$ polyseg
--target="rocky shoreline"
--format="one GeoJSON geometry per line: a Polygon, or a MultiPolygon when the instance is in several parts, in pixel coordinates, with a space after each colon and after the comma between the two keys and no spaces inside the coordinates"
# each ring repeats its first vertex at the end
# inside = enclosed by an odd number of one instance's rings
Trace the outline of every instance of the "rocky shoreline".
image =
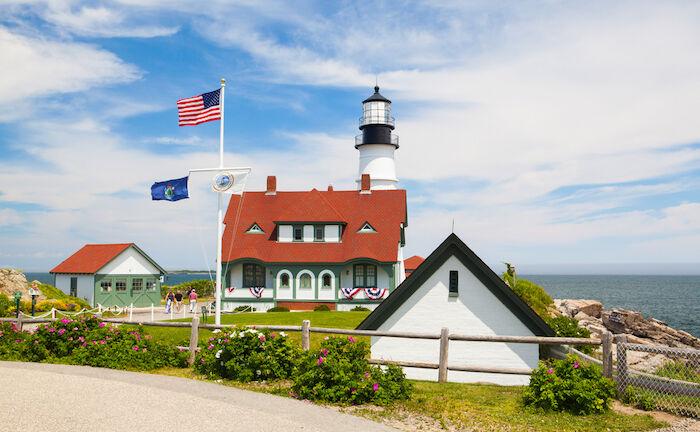
{"type": "MultiPolygon", "coordinates": [[[[633,311],[620,308],[604,309],[601,302],[596,300],[572,299],[554,299],[556,310],[553,315],[576,319],[580,327],[588,329],[592,337],[600,338],[606,330],[614,334],[626,334],[628,342],[647,345],[659,345],[677,348],[682,348],[700,350],[700,340],[687,332],[671,328],[667,323],[653,318],[645,318],[641,312],[633,311]]],[[[650,371],[655,371],[668,360],[664,355],[629,351],[628,356],[628,364],[636,369],[650,371]]]]}

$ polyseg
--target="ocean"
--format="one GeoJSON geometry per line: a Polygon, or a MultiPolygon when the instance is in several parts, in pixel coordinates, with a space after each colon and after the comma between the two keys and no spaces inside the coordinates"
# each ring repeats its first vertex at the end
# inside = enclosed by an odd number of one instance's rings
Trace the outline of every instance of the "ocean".
{"type": "Polygon", "coordinates": [[[552,298],[567,299],[593,299],[601,301],[605,309],[616,307],[642,312],[645,318],[655,318],[665,322],[673,328],[686,331],[696,337],[700,337],[700,276],[673,276],[661,275],[657,276],[611,275],[526,275],[517,275],[542,286],[552,298]]]}
{"type": "MultiPolygon", "coordinates": [[[[517,275],[542,286],[552,298],[587,299],[600,300],[606,309],[618,307],[642,312],[646,318],[655,318],[668,323],[673,328],[686,331],[696,337],[700,337],[700,276],[675,276],[593,275],[524,275],[517,275]]],[[[208,273],[180,273],[168,275],[167,285],[175,285],[192,280],[209,279],[208,273]]],[[[53,285],[53,276],[48,273],[25,273],[29,281],[34,280],[53,285]]],[[[215,280],[215,272],[210,277],[215,280]]]]}

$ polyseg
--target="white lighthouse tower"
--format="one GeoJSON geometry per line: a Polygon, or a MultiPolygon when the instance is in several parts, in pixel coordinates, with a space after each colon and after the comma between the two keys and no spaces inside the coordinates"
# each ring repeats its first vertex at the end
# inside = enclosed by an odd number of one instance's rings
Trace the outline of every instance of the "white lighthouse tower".
{"type": "Polygon", "coordinates": [[[391,101],[382,96],[379,92],[379,86],[374,86],[375,93],[363,102],[363,115],[360,119],[359,129],[363,132],[355,138],[355,146],[360,152],[359,169],[357,181],[358,189],[361,189],[361,179],[363,174],[369,174],[372,190],[387,189],[396,189],[398,181],[396,174],[394,155],[395,151],[399,146],[398,141],[398,136],[392,134],[394,127],[394,120],[391,116],[391,101]]]}

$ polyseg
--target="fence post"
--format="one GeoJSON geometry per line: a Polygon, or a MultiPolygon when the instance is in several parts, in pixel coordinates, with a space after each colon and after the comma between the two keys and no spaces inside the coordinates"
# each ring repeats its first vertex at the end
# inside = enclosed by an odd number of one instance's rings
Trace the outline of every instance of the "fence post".
{"type": "Polygon", "coordinates": [[[310,324],[310,320],[303,320],[302,325],[302,339],[301,343],[302,347],[302,350],[307,351],[310,349],[310,330],[309,332],[310,324]]]}
{"type": "Polygon", "coordinates": [[[21,310],[17,316],[17,322],[16,326],[20,332],[23,330],[23,312],[22,314],[21,310]]]}
{"type": "Polygon", "coordinates": [[[133,304],[132,302],[130,306],[129,317],[129,321],[132,321],[133,313],[133,304]]]}
{"type": "Polygon", "coordinates": [[[100,305],[98,302],[98,313],[101,313],[102,311],[101,303],[100,305]]]}
{"type": "Polygon", "coordinates": [[[102,312],[99,312],[95,314],[95,318],[99,319],[97,320],[102,320],[103,316],[102,312]]]}
{"type": "Polygon", "coordinates": [[[613,378],[612,372],[613,368],[612,359],[612,342],[613,336],[609,331],[605,331],[602,336],[602,352],[603,374],[608,378],[613,378]]]}
{"type": "Polygon", "coordinates": [[[198,344],[198,333],[199,319],[196,315],[192,317],[191,327],[191,331],[189,347],[190,357],[189,355],[190,365],[191,366],[195,365],[194,364],[195,357],[198,344]]]}
{"type": "Polygon", "coordinates": [[[151,309],[151,322],[154,322],[154,305],[152,302],[151,309]]]}
{"type": "Polygon", "coordinates": [[[52,307],[51,314],[51,318],[54,319],[56,318],[56,309],[52,307]]]}
{"type": "Polygon", "coordinates": [[[440,343],[439,366],[438,378],[438,382],[443,383],[447,381],[447,368],[448,358],[449,336],[449,328],[441,328],[440,343]]]}
{"type": "Polygon", "coordinates": [[[174,310],[173,305],[171,302],[170,309],[170,319],[173,320],[174,318],[174,310]]]}
{"type": "Polygon", "coordinates": [[[628,377],[627,364],[626,351],[627,335],[623,334],[615,336],[615,341],[617,345],[617,392],[620,397],[626,392],[628,377]]]}

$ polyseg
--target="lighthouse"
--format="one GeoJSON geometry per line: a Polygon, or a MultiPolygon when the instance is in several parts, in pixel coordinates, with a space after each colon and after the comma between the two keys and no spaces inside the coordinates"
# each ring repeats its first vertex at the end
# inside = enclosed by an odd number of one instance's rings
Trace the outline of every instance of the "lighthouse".
{"type": "Polygon", "coordinates": [[[398,181],[396,174],[394,154],[399,145],[398,137],[392,133],[394,129],[394,120],[391,116],[391,101],[386,98],[379,93],[379,87],[375,86],[373,95],[363,101],[363,115],[359,120],[359,129],[363,132],[355,137],[355,147],[360,153],[358,177],[356,181],[360,190],[362,174],[369,174],[371,185],[371,190],[396,189],[398,181]]]}

